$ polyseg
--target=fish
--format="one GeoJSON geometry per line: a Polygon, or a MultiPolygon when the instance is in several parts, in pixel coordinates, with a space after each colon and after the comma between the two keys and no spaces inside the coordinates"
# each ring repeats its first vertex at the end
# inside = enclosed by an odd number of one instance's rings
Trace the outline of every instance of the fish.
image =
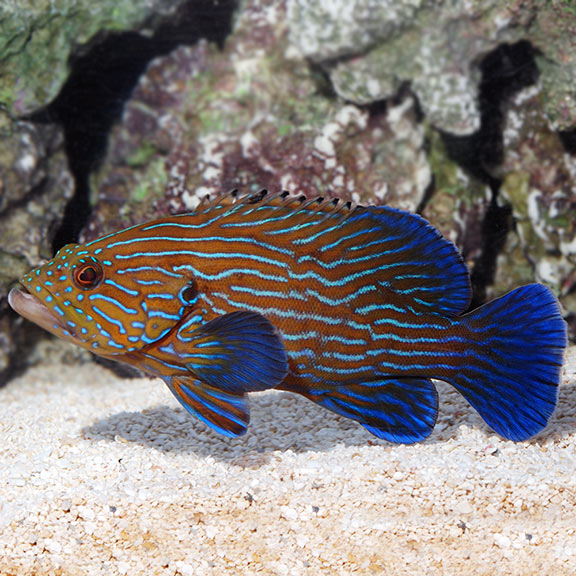
{"type": "Polygon", "coordinates": [[[470,274],[456,247],[419,215],[385,206],[362,206],[346,200],[262,191],[258,193],[232,193],[202,202],[193,212],[157,218],[82,244],[67,244],[50,260],[25,275],[9,294],[9,303],[16,312],[51,333],[103,357],[130,365],[163,380],[185,409],[218,433],[234,438],[246,433],[250,420],[248,394],[273,389],[294,392],[331,411],[356,421],[376,437],[396,443],[413,443],[429,437],[438,417],[438,396],[434,379],[451,384],[494,431],[507,440],[523,441],[544,430],[556,407],[567,334],[558,301],[551,289],[541,284],[524,285],[472,311],[470,274]]]}

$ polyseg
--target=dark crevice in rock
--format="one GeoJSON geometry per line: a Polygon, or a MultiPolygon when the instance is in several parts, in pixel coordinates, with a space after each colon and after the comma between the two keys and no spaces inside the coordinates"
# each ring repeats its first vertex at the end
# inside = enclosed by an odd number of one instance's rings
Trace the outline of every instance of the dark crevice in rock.
{"type": "Polygon", "coordinates": [[[447,151],[451,158],[477,179],[497,189],[500,183],[498,179],[493,176],[492,171],[503,161],[503,133],[506,115],[506,105],[510,98],[519,91],[535,84],[539,76],[535,58],[537,52],[528,41],[522,41],[515,44],[505,44],[488,54],[479,65],[482,76],[479,88],[480,129],[472,135],[459,136],[446,133],[442,134],[447,151]]]}
{"type": "Polygon", "coordinates": [[[430,201],[433,197],[436,190],[436,179],[433,174],[429,182],[415,211],[417,214],[424,215],[424,211],[426,207],[430,201]]]}
{"type": "Polygon", "coordinates": [[[505,245],[507,235],[514,225],[511,205],[502,205],[498,198],[501,181],[493,172],[502,163],[504,154],[503,137],[508,102],[518,91],[533,85],[537,82],[539,75],[535,57],[538,53],[529,41],[521,41],[514,44],[504,44],[485,56],[479,66],[482,76],[479,91],[480,129],[470,136],[459,136],[443,133],[442,136],[448,155],[473,177],[487,185],[491,191],[491,200],[483,222],[484,242],[480,256],[475,261],[471,276],[474,295],[472,304],[473,308],[485,301],[487,287],[493,284],[498,257],[505,245]]]}
{"type": "Polygon", "coordinates": [[[203,39],[215,43],[221,47],[232,29],[232,21],[237,5],[237,0],[189,0],[166,22],[157,25],[153,36],[146,36],[138,32],[102,32],[70,58],[70,75],[58,95],[49,105],[27,117],[30,121],[41,123],[54,123],[62,125],[70,170],[75,180],[75,194],[66,207],[62,223],[54,235],[51,248],[55,251],[67,243],[76,241],[91,212],[89,176],[104,157],[109,133],[113,125],[120,119],[124,104],[130,96],[140,77],[152,59],[167,54],[180,45],[192,45],[203,39]]]}
{"type": "Polygon", "coordinates": [[[327,69],[321,65],[310,61],[309,66],[314,77],[318,95],[330,100],[336,100],[338,96],[327,69]]]}
{"type": "Polygon", "coordinates": [[[562,131],[558,133],[566,152],[572,155],[576,155],[576,129],[572,129],[574,130],[562,131]]]}
{"type": "Polygon", "coordinates": [[[512,208],[510,204],[499,205],[496,192],[492,192],[491,200],[482,223],[482,234],[483,242],[480,255],[475,261],[471,274],[471,280],[473,291],[473,296],[470,308],[476,308],[487,300],[487,287],[493,284],[497,268],[497,258],[505,247],[508,234],[514,225],[512,208]]]}

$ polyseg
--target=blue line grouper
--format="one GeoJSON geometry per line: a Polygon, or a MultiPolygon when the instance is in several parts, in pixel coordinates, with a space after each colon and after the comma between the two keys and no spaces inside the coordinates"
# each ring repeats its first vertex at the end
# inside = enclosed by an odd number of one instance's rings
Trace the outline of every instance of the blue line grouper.
{"type": "Polygon", "coordinates": [[[141,224],[81,245],[65,245],[52,260],[29,273],[9,295],[9,303],[18,313],[54,334],[102,356],[135,366],[162,379],[186,409],[219,433],[234,437],[245,433],[249,422],[248,393],[275,388],[298,393],[328,409],[358,422],[375,436],[394,442],[410,443],[424,439],[432,432],[438,413],[438,396],[432,378],[448,382],[460,392],[494,431],[511,440],[525,440],[543,429],[554,411],[567,337],[557,300],[549,288],[539,284],[527,285],[468,313],[471,296],[469,274],[457,249],[420,216],[387,207],[364,207],[337,200],[261,192],[255,195],[233,195],[202,203],[194,213],[166,217],[141,224]]]}

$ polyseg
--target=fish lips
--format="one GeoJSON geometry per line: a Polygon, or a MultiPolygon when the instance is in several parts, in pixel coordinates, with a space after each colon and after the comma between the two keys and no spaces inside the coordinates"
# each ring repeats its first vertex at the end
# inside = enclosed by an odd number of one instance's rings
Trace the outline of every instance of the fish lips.
{"type": "Polygon", "coordinates": [[[49,332],[72,342],[76,342],[76,339],[71,332],[69,327],[65,325],[61,319],[56,315],[40,300],[31,294],[23,288],[13,288],[8,295],[8,301],[11,307],[20,315],[38,325],[49,332]]]}

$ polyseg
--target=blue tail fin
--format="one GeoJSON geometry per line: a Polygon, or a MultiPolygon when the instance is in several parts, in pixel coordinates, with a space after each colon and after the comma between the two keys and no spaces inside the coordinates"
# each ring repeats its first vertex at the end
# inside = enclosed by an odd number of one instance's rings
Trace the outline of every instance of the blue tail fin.
{"type": "Polygon", "coordinates": [[[556,298],[548,287],[538,284],[533,284],[522,287],[463,316],[462,320],[474,335],[479,347],[467,351],[462,370],[451,382],[464,396],[491,428],[504,437],[513,440],[524,440],[539,432],[545,427],[555,408],[564,352],[567,344],[566,324],[562,318],[556,298]]]}

